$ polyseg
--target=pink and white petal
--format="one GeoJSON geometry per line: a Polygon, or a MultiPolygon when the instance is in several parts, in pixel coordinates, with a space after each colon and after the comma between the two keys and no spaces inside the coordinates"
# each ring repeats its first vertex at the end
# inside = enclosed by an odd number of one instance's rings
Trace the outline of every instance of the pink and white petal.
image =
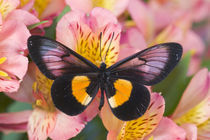
{"type": "Polygon", "coordinates": [[[208,119],[208,120],[198,126],[198,138],[202,140],[205,140],[210,139],[210,119],[208,119]]]}
{"type": "Polygon", "coordinates": [[[71,28],[72,24],[78,23],[83,24],[85,23],[83,22],[82,22],[85,15],[83,12],[73,11],[70,12],[64,15],[58,23],[56,27],[56,40],[62,43],[72,49],[74,49],[76,42],[75,37],[76,37],[74,33],[74,29],[71,28]]]}
{"type": "Polygon", "coordinates": [[[66,4],[70,6],[73,11],[77,11],[78,10],[83,12],[88,13],[92,10],[93,7],[92,2],[91,0],[65,0],[66,4]]]}
{"type": "Polygon", "coordinates": [[[158,126],[146,139],[150,138],[152,135],[155,139],[156,140],[186,140],[186,133],[184,129],[178,126],[170,119],[166,117],[163,117],[158,126]]]}
{"type": "Polygon", "coordinates": [[[8,15],[6,19],[7,20],[15,20],[20,22],[23,23],[28,26],[29,25],[30,25],[40,22],[40,21],[37,17],[30,13],[26,11],[21,9],[16,9],[18,10],[15,10],[8,15]]]}
{"type": "Polygon", "coordinates": [[[35,71],[36,65],[33,63],[29,63],[28,70],[25,76],[24,76],[23,80],[20,84],[20,87],[17,92],[9,93],[4,93],[6,94],[13,99],[18,101],[31,103],[35,101],[34,97],[32,93],[33,89],[32,87],[34,82],[35,82],[36,78],[35,80],[35,71]]]}
{"type": "Polygon", "coordinates": [[[90,105],[89,104],[87,108],[86,108],[84,112],[83,112],[79,115],[78,116],[79,118],[85,122],[89,122],[90,121],[95,117],[96,117],[96,116],[99,112],[99,108],[98,110],[99,104],[99,100],[97,96],[95,98],[90,105]]]}
{"type": "Polygon", "coordinates": [[[113,6],[113,9],[108,9],[111,10],[114,14],[114,15],[118,16],[122,14],[127,8],[130,0],[112,0],[115,2],[113,6]]]}
{"type": "Polygon", "coordinates": [[[12,132],[17,131],[15,132],[26,131],[27,129],[27,125],[29,116],[30,116],[32,111],[21,111],[23,112],[19,112],[5,113],[1,113],[0,116],[0,131],[5,132],[3,133],[8,133],[12,131],[12,132]]]}
{"type": "Polygon", "coordinates": [[[7,94],[11,94],[12,92],[16,92],[18,89],[20,85],[20,81],[13,79],[15,80],[0,80],[0,92],[5,92],[7,94]]]}
{"type": "Polygon", "coordinates": [[[101,110],[100,115],[102,121],[104,126],[109,132],[112,131],[114,133],[119,134],[121,128],[124,122],[115,117],[112,112],[108,104],[107,99],[105,99],[105,103],[101,110]]]}
{"type": "Polygon", "coordinates": [[[190,110],[184,114],[179,118],[175,119],[175,122],[179,124],[190,123],[192,123],[196,125],[199,125],[203,123],[207,120],[209,119],[210,115],[210,97],[209,97],[205,99],[197,105],[190,110]]]}
{"type": "Polygon", "coordinates": [[[116,140],[118,135],[119,134],[115,131],[109,131],[107,135],[107,140],[116,140]]]}
{"type": "Polygon", "coordinates": [[[3,0],[2,2],[1,0],[1,5],[3,5],[3,8],[6,8],[2,10],[4,10],[4,11],[2,15],[3,18],[7,18],[5,17],[12,11],[17,8],[20,2],[19,0],[3,0]]]}
{"type": "Polygon", "coordinates": [[[146,39],[146,40],[150,40],[153,37],[154,33],[153,17],[151,12],[149,8],[146,4],[141,1],[137,0],[130,0],[128,7],[128,10],[131,15],[132,18],[135,22],[137,26],[143,34],[146,39]]]}
{"type": "Polygon", "coordinates": [[[51,133],[50,131],[49,137],[53,139],[54,140],[66,140],[71,138],[77,135],[85,126],[86,121],[85,123],[83,120],[81,120],[79,116],[69,116],[61,112],[58,112],[56,116],[56,123],[54,128],[51,133]]]}
{"type": "Polygon", "coordinates": [[[0,113],[0,124],[15,124],[24,123],[28,121],[30,114],[31,116],[32,111],[28,111],[30,110],[26,111],[18,112],[4,113],[0,113]]]}
{"type": "Polygon", "coordinates": [[[124,125],[121,130],[120,135],[118,135],[118,138],[121,139],[132,139],[143,138],[150,134],[158,125],[161,120],[162,119],[165,107],[165,103],[164,99],[160,94],[156,93],[151,93],[151,101],[149,106],[145,114],[139,118],[135,120],[129,121],[124,123],[124,125]]]}
{"type": "Polygon", "coordinates": [[[197,73],[196,74],[192,79],[188,85],[188,86],[185,90],[181,99],[175,111],[172,116],[173,119],[179,118],[181,116],[192,108],[194,107],[202,101],[207,96],[210,85],[209,86],[210,80],[210,78],[208,74],[209,73],[207,69],[205,68],[203,68],[197,73]]]}
{"type": "Polygon", "coordinates": [[[104,28],[107,24],[111,23],[112,24],[117,24],[118,22],[116,17],[112,12],[105,9],[103,8],[97,7],[93,9],[90,13],[90,18],[88,18],[86,22],[89,20],[90,20],[89,22],[93,25],[95,26],[90,26],[93,31],[96,31],[97,29],[104,28]]]}
{"type": "Polygon", "coordinates": [[[137,28],[133,27],[134,28],[130,28],[126,30],[127,31],[121,33],[120,47],[119,56],[118,60],[120,60],[129,56],[137,52],[146,48],[147,47],[146,42],[142,34],[137,28]]]}
{"type": "Polygon", "coordinates": [[[55,16],[57,15],[62,11],[66,4],[65,5],[65,0],[51,0],[50,2],[45,9],[42,14],[40,18],[43,19],[47,18],[48,17],[52,17],[53,15],[55,16]]]}
{"type": "Polygon", "coordinates": [[[197,140],[197,126],[193,124],[182,124],[181,126],[184,130],[185,128],[186,136],[187,140],[197,140]]]}
{"type": "Polygon", "coordinates": [[[48,112],[44,110],[37,108],[35,108],[32,113],[30,117],[29,116],[28,127],[28,136],[30,140],[34,140],[36,139],[43,140],[47,139],[47,138],[54,128],[55,127],[56,119],[56,113],[54,112],[48,112]]]}
{"type": "Polygon", "coordinates": [[[2,65],[1,63],[1,68],[5,71],[12,75],[14,75],[18,77],[21,80],[26,73],[28,64],[28,59],[25,55],[25,51],[27,48],[27,40],[30,35],[30,34],[27,28],[24,24],[13,20],[9,20],[3,24],[3,27],[0,34],[0,49],[1,47],[0,56],[3,57],[7,57],[7,59],[2,65]]]}

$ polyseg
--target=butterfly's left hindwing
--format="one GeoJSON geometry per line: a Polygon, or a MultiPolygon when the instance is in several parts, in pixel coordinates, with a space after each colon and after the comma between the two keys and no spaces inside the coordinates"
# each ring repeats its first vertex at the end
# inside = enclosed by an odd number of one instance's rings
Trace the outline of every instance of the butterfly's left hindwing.
{"type": "Polygon", "coordinates": [[[69,48],[66,47],[60,43],[54,40],[39,36],[31,36],[28,40],[28,45],[29,53],[32,59],[36,64],[39,68],[42,73],[47,77],[54,80],[59,77],[65,74],[78,74],[90,72],[94,72],[100,70],[96,66],[86,59],[69,48]]]}
{"type": "Polygon", "coordinates": [[[128,80],[122,79],[112,79],[112,77],[105,87],[105,90],[108,102],[113,113],[116,117],[122,120],[127,121],[131,120],[136,119],[144,114],[150,102],[150,94],[147,88],[142,85],[139,84],[128,80]]]}
{"type": "Polygon", "coordinates": [[[90,75],[92,76],[84,75],[66,75],[56,79],[53,84],[51,90],[51,94],[53,101],[54,105],[60,110],[65,113],[72,116],[75,115],[76,115],[84,111],[86,107],[90,104],[96,95],[98,91],[99,87],[98,80],[97,82],[96,76],[90,75]]]}

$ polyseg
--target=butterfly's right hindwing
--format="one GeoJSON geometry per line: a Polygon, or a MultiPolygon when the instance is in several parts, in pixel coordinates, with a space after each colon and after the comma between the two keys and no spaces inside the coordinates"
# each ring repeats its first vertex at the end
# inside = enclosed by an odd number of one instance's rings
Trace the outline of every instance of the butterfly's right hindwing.
{"type": "Polygon", "coordinates": [[[128,80],[122,79],[114,79],[110,78],[110,81],[106,84],[105,89],[106,94],[108,102],[112,111],[115,116],[121,120],[126,121],[136,119],[144,114],[150,102],[150,94],[148,90],[145,86],[139,84],[128,80]]]}
{"type": "Polygon", "coordinates": [[[96,66],[86,59],[72,50],[66,47],[60,43],[54,40],[39,36],[31,36],[28,40],[28,47],[30,56],[39,68],[42,73],[47,77],[54,80],[58,77],[59,77],[65,74],[77,74],[81,73],[94,72],[98,70],[99,70],[96,66]]]}

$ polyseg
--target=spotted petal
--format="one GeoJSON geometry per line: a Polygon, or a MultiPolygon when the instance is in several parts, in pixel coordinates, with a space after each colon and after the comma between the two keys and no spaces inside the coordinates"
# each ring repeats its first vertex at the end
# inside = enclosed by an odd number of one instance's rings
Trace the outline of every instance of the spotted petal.
{"type": "Polygon", "coordinates": [[[179,104],[174,113],[172,117],[174,119],[178,118],[201,102],[201,101],[205,99],[208,93],[208,91],[210,87],[209,83],[210,81],[210,76],[208,70],[205,68],[201,70],[193,77],[188,86],[184,92],[179,104]]]}
{"type": "Polygon", "coordinates": [[[31,140],[38,139],[47,139],[48,136],[55,126],[56,118],[56,114],[52,112],[47,112],[41,109],[37,108],[33,111],[33,112],[29,119],[28,128],[28,133],[29,139],[33,139],[31,140]]]}
{"type": "Polygon", "coordinates": [[[156,128],[162,117],[164,112],[165,104],[163,97],[157,93],[152,93],[151,96],[151,102],[148,108],[148,109],[144,115],[136,120],[129,121],[125,123],[121,130],[120,134],[118,137],[118,139],[132,139],[143,138],[148,135],[156,128]]]}
{"type": "Polygon", "coordinates": [[[198,126],[198,138],[206,140],[205,139],[207,140],[208,139],[210,139],[210,119],[207,120],[203,123],[198,126]]]}

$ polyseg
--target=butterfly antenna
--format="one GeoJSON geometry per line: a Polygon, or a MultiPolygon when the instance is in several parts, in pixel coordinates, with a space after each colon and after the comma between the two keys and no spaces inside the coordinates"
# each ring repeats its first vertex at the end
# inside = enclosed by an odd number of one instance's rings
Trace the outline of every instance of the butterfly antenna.
{"type": "Polygon", "coordinates": [[[114,37],[114,33],[113,31],[112,35],[109,45],[106,51],[104,60],[106,60],[106,57],[110,47],[113,39],[114,37]]]}
{"type": "Polygon", "coordinates": [[[99,35],[100,39],[100,54],[101,60],[103,63],[102,55],[102,53],[101,50],[102,52],[101,45],[102,40],[101,42],[102,36],[102,32],[100,32],[100,37],[99,35]]]}

